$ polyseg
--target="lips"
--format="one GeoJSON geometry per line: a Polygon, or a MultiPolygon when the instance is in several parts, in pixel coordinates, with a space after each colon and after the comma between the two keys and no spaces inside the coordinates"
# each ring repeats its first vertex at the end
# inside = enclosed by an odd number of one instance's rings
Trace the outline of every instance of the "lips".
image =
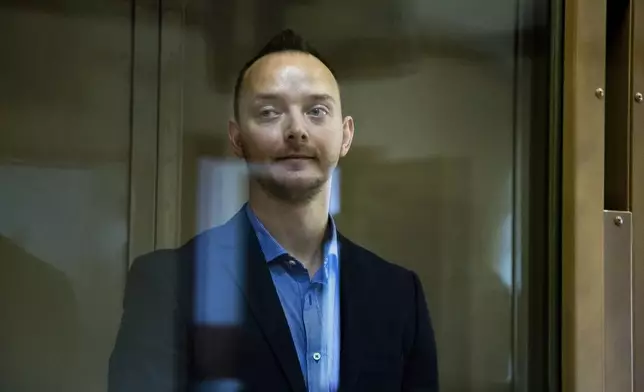
{"type": "Polygon", "coordinates": [[[278,161],[287,160],[311,160],[315,158],[311,156],[299,155],[288,155],[290,156],[281,157],[277,159],[278,161]]]}

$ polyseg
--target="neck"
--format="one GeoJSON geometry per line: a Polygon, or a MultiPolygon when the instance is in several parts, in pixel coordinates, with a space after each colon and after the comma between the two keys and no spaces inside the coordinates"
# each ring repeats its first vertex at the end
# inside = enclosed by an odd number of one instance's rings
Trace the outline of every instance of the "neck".
{"type": "Polygon", "coordinates": [[[322,246],[328,222],[329,194],[329,183],[325,184],[324,188],[310,201],[296,205],[276,199],[265,192],[259,185],[251,183],[249,190],[249,205],[253,211],[268,231],[285,250],[303,264],[312,277],[322,263],[322,246]]]}

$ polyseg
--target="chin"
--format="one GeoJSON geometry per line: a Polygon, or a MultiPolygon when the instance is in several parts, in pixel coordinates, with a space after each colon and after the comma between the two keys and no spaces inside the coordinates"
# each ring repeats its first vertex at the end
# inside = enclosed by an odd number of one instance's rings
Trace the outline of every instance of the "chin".
{"type": "Polygon", "coordinates": [[[276,181],[277,185],[285,189],[296,191],[303,191],[309,189],[317,188],[321,188],[325,181],[322,178],[315,177],[311,178],[303,178],[283,179],[280,181],[276,181]]]}
{"type": "Polygon", "coordinates": [[[321,192],[327,180],[320,176],[302,177],[304,176],[287,176],[289,177],[273,178],[269,179],[265,178],[259,181],[261,186],[271,195],[281,200],[296,203],[309,201],[321,192]]]}
{"type": "Polygon", "coordinates": [[[283,184],[287,186],[306,186],[307,184],[324,182],[328,179],[318,170],[313,168],[308,168],[304,170],[278,170],[272,173],[272,181],[283,184]]]}

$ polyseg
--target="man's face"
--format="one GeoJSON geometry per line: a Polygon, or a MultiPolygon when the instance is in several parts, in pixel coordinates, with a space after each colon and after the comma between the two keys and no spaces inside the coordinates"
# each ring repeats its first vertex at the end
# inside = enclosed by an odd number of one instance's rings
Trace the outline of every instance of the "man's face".
{"type": "Polygon", "coordinates": [[[241,87],[238,104],[239,118],[229,124],[229,136],[234,152],[248,163],[253,178],[271,195],[285,201],[297,203],[309,200],[319,192],[328,180],[339,159],[348,153],[353,135],[353,121],[350,117],[342,118],[339,90],[336,80],[326,66],[315,57],[305,53],[295,52],[281,52],[265,56],[252,65],[247,72],[241,87]]]}

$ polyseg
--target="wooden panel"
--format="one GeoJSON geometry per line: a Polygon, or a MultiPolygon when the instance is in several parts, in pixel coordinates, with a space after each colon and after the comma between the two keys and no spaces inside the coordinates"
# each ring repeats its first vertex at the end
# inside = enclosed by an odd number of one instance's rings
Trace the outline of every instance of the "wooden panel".
{"type": "Polygon", "coordinates": [[[595,96],[596,88],[603,88],[605,65],[605,2],[601,0],[569,0],[565,4],[563,151],[562,244],[563,259],[562,316],[563,391],[595,392],[603,391],[604,382],[603,311],[604,289],[603,256],[604,158],[604,101],[595,96]]]}

